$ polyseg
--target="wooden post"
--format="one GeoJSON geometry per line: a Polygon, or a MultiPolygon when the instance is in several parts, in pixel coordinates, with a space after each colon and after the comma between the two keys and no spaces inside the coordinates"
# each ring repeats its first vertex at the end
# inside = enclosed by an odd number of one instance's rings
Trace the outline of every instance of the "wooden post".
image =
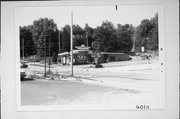
{"type": "Polygon", "coordinates": [[[44,34],[45,44],[45,71],[44,74],[45,72],[44,76],[46,76],[46,36],[44,34]]]}
{"type": "Polygon", "coordinates": [[[22,38],[23,46],[23,62],[24,60],[24,38],[22,38]]]}
{"type": "Polygon", "coordinates": [[[71,48],[70,53],[71,59],[70,57],[71,60],[71,64],[70,62],[71,68],[71,76],[73,76],[73,12],[71,12],[71,48]]]}
{"type": "Polygon", "coordinates": [[[58,39],[59,37],[59,54],[61,51],[60,40],[60,31],[58,32],[59,36],[58,39]]]}

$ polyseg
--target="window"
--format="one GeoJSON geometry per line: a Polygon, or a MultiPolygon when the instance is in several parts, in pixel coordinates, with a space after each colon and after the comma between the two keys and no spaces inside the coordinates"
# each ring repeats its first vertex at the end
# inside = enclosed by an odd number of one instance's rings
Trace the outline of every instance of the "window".
{"type": "Polygon", "coordinates": [[[110,56],[110,61],[115,61],[115,56],[110,56]]]}

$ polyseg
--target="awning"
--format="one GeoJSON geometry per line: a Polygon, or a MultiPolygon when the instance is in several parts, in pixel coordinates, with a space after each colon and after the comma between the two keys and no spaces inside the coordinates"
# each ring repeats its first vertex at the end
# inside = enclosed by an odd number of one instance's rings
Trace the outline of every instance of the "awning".
{"type": "Polygon", "coordinates": [[[69,55],[71,53],[67,52],[63,52],[65,53],[59,53],[58,56],[69,55]]]}

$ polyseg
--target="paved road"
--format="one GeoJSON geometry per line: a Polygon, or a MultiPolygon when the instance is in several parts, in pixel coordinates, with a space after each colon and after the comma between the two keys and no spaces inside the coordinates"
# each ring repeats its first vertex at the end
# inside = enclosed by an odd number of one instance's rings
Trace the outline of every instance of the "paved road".
{"type": "MultiPolygon", "coordinates": [[[[79,80],[72,80],[74,81],[66,80],[55,81],[38,79],[34,81],[22,81],[22,89],[21,87],[22,95],[22,105],[40,105],[44,104],[46,105],[59,104],[63,105],[68,104],[76,105],[81,104],[85,104],[85,105],[89,104],[96,105],[96,104],[100,105],[109,104],[109,105],[113,104],[118,106],[141,103],[146,103],[150,104],[152,103],[158,105],[161,98],[158,97],[160,88],[158,73],[158,68],[156,62],[149,64],[145,61],[127,61],[123,62],[115,62],[103,64],[104,68],[90,68],[90,65],[74,65],[74,75],[79,77],[79,80]],[[157,97],[152,100],[151,97],[157,97]],[[111,103],[113,99],[114,103],[111,103]]],[[[51,71],[55,72],[62,75],[70,75],[70,67],[66,65],[62,66],[63,65],[52,65],[51,71]]],[[[38,73],[43,75],[44,69],[43,65],[41,66],[33,65],[29,65],[29,68],[25,69],[27,73],[38,73]]]]}
{"type": "MultiPolygon", "coordinates": [[[[152,85],[159,81],[159,73],[157,61],[153,61],[153,63],[152,64],[148,64],[147,61],[122,61],[120,62],[115,62],[105,63],[103,64],[103,68],[90,68],[90,65],[75,65],[74,68],[74,76],[79,76],[85,79],[90,80],[94,80],[101,81],[105,84],[110,84],[111,82],[113,86],[120,86],[125,85],[126,87],[130,87],[126,84],[130,83],[134,84],[143,83],[143,85],[136,86],[132,88],[139,88],[142,86],[142,88],[146,87],[145,83],[146,84],[152,84],[152,85]]],[[[58,65],[53,65],[51,69],[50,70],[55,73],[57,73],[61,75],[70,75],[70,66],[68,65],[60,65],[56,64],[58,65]]],[[[36,65],[29,65],[29,68],[25,69],[27,74],[29,73],[34,74],[38,73],[42,75],[43,75],[44,71],[44,65],[38,65],[40,64],[36,65]]],[[[48,66],[47,69],[48,71],[48,66]]],[[[144,88],[147,89],[149,88],[144,88]]]]}

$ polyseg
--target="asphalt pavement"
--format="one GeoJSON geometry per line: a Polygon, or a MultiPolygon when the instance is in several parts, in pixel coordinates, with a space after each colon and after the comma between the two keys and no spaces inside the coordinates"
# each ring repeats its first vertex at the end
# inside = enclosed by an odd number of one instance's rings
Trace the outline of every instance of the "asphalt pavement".
{"type": "MultiPolygon", "coordinates": [[[[50,80],[50,78],[43,78],[44,69],[43,64],[29,64],[28,68],[24,69],[28,75],[39,75],[39,78],[35,79],[31,81],[22,81],[21,84],[22,85],[21,90],[22,105],[77,105],[105,105],[113,105],[120,106],[134,105],[140,103],[158,105],[162,98],[161,91],[161,86],[160,82],[159,75],[158,61],[154,61],[150,64],[147,63],[147,61],[126,61],[122,62],[116,62],[104,63],[102,68],[91,68],[89,64],[87,65],[74,65],[74,77],[68,77],[70,74],[70,65],[60,65],[58,64],[51,66],[50,70],[55,74],[62,77],[57,80],[50,80]],[[150,98],[154,96],[154,99],[150,98]]],[[[48,66],[47,69],[48,72],[48,66]]]]}

